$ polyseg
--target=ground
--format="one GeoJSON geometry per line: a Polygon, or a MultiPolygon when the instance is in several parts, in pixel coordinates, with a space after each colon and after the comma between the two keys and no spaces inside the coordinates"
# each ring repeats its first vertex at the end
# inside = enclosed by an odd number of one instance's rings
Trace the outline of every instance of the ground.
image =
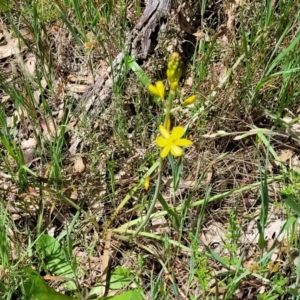
{"type": "MultiPolygon", "coordinates": [[[[155,15],[157,22],[150,32],[150,46],[144,56],[145,35],[134,30],[151,2],[136,1],[56,0],[52,2],[16,0],[8,2],[0,0],[0,208],[0,263],[0,293],[2,299],[230,299],[298,299],[299,265],[299,143],[299,5],[291,0],[259,1],[239,0],[207,1],[171,1],[168,13],[155,15]],[[192,141],[192,145],[183,149],[183,156],[162,158],[155,138],[161,135],[158,126],[164,123],[168,101],[154,97],[148,85],[163,81],[166,98],[173,94],[170,127],[183,126],[186,132],[182,138],[192,141]],[[174,52],[180,55],[181,76],[174,94],[167,74],[169,56],[174,52]],[[194,95],[195,103],[183,105],[184,100],[194,95]]],[[[148,25],[151,18],[146,18],[142,28],[148,25]]]]}

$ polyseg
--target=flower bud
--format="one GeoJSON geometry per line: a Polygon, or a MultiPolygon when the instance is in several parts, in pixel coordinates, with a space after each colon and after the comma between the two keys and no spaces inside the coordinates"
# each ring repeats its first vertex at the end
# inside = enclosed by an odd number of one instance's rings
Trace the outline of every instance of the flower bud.
{"type": "Polygon", "coordinates": [[[169,58],[167,72],[167,76],[169,83],[171,83],[175,81],[179,81],[180,78],[182,73],[181,68],[181,59],[179,53],[175,52],[171,54],[169,58]]]}
{"type": "Polygon", "coordinates": [[[170,88],[171,91],[176,91],[178,87],[178,81],[175,81],[171,83],[170,88]]]}
{"type": "Polygon", "coordinates": [[[148,89],[150,93],[154,96],[158,97],[162,99],[164,99],[164,95],[165,91],[164,83],[161,81],[157,81],[155,85],[151,84],[148,85],[148,89]]]}
{"type": "Polygon", "coordinates": [[[162,99],[164,99],[165,87],[163,82],[161,81],[157,81],[156,83],[156,87],[159,94],[159,97],[162,99]]]}
{"type": "Polygon", "coordinates": [[[150,177],[147,177],[144,182],[144,189],[147,190],[149,189],[150,181],[150,177]]]}
{"type": "Polygon", "coordinates": [[[182,106],[185,107],[192,104],[196,99],[197,98],[196,95],[193,95],[187,98],[183,101],[182,106]]]}

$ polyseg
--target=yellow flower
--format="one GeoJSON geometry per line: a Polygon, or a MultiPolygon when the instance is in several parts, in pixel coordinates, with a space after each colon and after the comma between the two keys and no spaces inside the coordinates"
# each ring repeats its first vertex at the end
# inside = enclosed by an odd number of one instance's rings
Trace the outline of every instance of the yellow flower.
{"type": "Polygon", "coordinates": [[[181,147],[188,146],[189,146],[193,143],[190,140],[186,139],[181,139],[184,134],[184,129],[182,126],[178,126],[173,128],[171,134],[164,126],[160,125],[159,130],[162,136],[157,137],[156,142],[156,143],[159,147],[163,148],[160,154],[160,158],[164,158],[171,152],[172,155],[177,157],[182,155],[183,151],[181,147]]]}
{"type": "Polygon", "coordinates": [[[154,96],[158,97],[162,99],[164,99],[165,87],[163,82],[161,81],[157,81],[155,85],[149,84],[148,87],[149,92],[154,96]]]}
{"type": "Polygon", "coordinates": [[[194,102],[196,99],[197,98],[196,95],[193,95],[189,97],[184,100],[182,104],[183,107],[190,105],[193,103],[194,103],[194,102]]]}

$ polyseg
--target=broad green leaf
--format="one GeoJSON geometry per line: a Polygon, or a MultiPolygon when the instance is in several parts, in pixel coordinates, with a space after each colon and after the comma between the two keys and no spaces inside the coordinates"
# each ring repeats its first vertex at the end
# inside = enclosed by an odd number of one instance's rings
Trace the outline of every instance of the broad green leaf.
{"type": "Polygon", "coordinates": [[[11,7],[12,9],[13,4],[12,1],[4,0],[0,0],[0,10],[5,11],[3,12],[8,12],[11,7]]]}
{"type": "Polygon", "coordinates": [[[129,68],[133,71],[144,86],[147,86],[150,82],[150,80],[146,73],[143,70],[133,58],[128,55],[125,56],[125,61],[129,68]]]}
{"type": "Polygon", "coordinates": [[[47,285],[39,274],[39,273],[29,267],[26,267],[21,270],[20,274],[22,278],[22,287],[23,293],[28,299],[35,300],[76,300],[76,298],[61,294],[57,292],[51,287],[47,285]]]}
{"type": "MultiPolygon", "coordinates": [[[[74,278],[75,274],[71,265],[68,261],[66,254],[58,241],[54,238],[46,234],[42,234],[37,241],[36,246],[37,251],[44,257],[44,261],[47,269],[49,271],[57,276],[62,276],[70,278],[74,278]]],[[[74,282],[70,281],[64,283],[66,287],[71,290],[75,290],[76,286],[74,282]]]]}
{"type": "Polygon", "coordinates": [[[109,289],[117,290],[122,289],[126,287],[131,283],[133,278],[132,277],[130,269],[119,267],[117,267],[111,274],[109,284],[109,289]]]}
{"type": "Polygon", "coordinates": [[[101,300],[143,300],[143,296],[141,291],[140,289],[136,289],[134,290],[130,290],[125,292],[121,294],[110,297],[101,298],[101,300]]]}
{"type": "MultiPolygon", "coordinates": [[[[109,281],[109,290],[121,290],[125,288],[133,281],[133,277],[130,270],[131,269],[123,268],[119,266],[114,270],[113,270],[110,276],[109,281]]],[[[89,293],[90,296],[95,295],[99,295],[104,287],[101,285],[95,285],[91,290],[89,293]]]]}

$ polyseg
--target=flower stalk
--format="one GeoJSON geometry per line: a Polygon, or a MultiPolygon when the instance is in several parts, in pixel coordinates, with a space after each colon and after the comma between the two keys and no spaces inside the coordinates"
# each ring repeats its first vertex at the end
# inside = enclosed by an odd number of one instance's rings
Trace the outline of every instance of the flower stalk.
{"type": "MultiPolygon", "coordinates": [[[[182,126],[176,126],[171,131],[171,113],[173,101],[177,90],[182,72],[181,65],[181,59],[179,53],[172,53],[169,58],[168,62],[168,66],[166,74],[170,89],[169,90],[167,101],[165,101],[165,87],[163,81],[157,81],[154,86],[152,83],[148,87],[149,92],[154,96],[159,97],[165,107],[164,121],[162,125],[158,126],[161,136],[157,137],[156,143],[161,149],[159,163],[158,176],[155,191],[151,202],[148,208],[146,216],[142,218],[141,222],[133,235],[135,237],[145,226],[148,223],[156,202],[158,198],[161,186],[163,169],[163,160],[170,154],[176,157],[183,156],[183,151],[181,147],[191,146],[192,142],[187,139],[183,139],[184,129],[182,126]]],[[[189,97],[184,103],[188,105],[196,99],[189,97]]]]}

